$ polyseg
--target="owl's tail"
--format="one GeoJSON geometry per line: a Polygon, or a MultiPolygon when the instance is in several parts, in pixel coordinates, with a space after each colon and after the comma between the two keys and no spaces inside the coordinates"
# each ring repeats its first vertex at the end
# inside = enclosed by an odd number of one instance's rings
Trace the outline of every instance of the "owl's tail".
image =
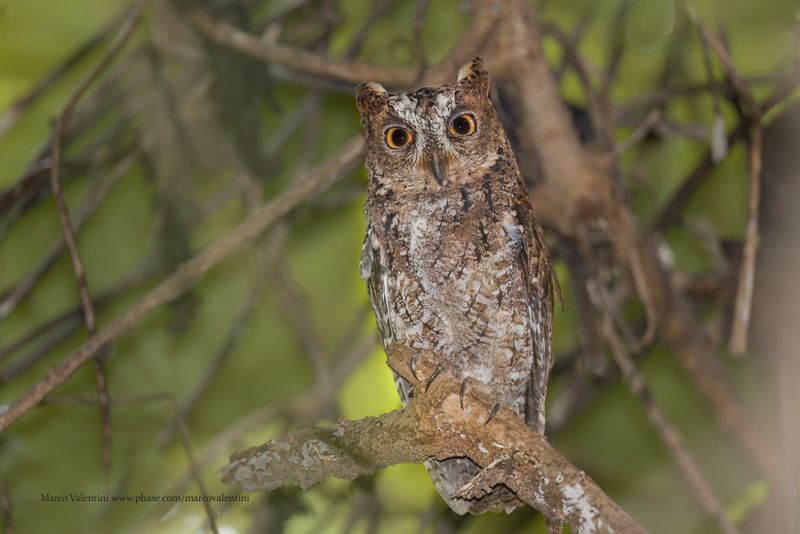
{"type": "MultiPolygon", "coordinates": [[[[477,499],[464,499],[456,496],[464,485],[480,472],[481,468],[468,458],[453,458],[442,461],[426,460],[424,463],[438,492],[450,509],[461,516],[467,513],[477,514],[489,510],[497,512],[503,511],[509,513],[522,504],[510,489],[502,485],[494,488],[488,493],[477,499]]],[[[393,373],[397,390],[404,406],[408,403],[411,393],[411,387],[409,383],[397,374],[393,373]]]]}
{"type": "Polygon", "coordinates": [[[461,488],[480,472],[480,467],[468,458],[453,458],[442,461],[428,460],[424,463],[438,492],[451,510],[460,515],[468,513],[478,514],[488,510],[498,512],[503,511],[509,513],[522,504],[510,490],[504,486],[498,486],[494,488],[487,494],[477,499],[465,499],[456,497],[461,488]]]}

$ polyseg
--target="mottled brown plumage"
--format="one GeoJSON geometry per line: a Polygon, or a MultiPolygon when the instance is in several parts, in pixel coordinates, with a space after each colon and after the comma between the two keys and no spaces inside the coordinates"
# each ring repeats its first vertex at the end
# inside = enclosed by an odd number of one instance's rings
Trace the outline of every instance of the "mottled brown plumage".
{"type": "MultiPolygon", "coordinates": [[[[518,412],[538,433],[544,431],[544,401],[549,370],[552,364],[550,347],[553,292],[550,267],[540,228],[505,133],[489,97],[490,80],[478,56],[462,67],[458,81],[438,88],[424,88],[412,93],[389,93],[376,83],[362,83],[357,89],[357,103],[362,116],[369,183],[365,210],[368,226],[360,264],[384,343],[397,342],[438,354],[463,378],[472,377],[489,385],[499,402],[518,412]]],[[[480,469],[467,458],[425,462],[439,493],[456,513],[514,509],[519,503],[506,487],[497,487],[479,500],[464,500],[454,496],[480,469]]],[[[412,393],[407,382],[397,378],[397,387],[404,404],[412,393]]]]}

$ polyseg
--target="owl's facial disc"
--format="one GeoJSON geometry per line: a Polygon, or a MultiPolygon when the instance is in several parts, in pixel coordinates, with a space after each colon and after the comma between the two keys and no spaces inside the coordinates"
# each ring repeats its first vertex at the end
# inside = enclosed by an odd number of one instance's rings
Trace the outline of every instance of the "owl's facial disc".
{"type": "Polygon", "coordinates": [[[420,191],[432,185],[436,188],[469,179],[469,170],[491,165],[496,152],[494,134],[497,130],[497,119],[489,97],[489,78],[479,57],[474,57],[460,69],[457,81],[434,88],[428,87],[411,92],[395,93],[389,92],[377,83],[360,83],[356,90],[357,102],[367,143],[367,165],[381,170],[380,176],[391,176],[394,183],[402,183],[405,191],[420,191]]]}

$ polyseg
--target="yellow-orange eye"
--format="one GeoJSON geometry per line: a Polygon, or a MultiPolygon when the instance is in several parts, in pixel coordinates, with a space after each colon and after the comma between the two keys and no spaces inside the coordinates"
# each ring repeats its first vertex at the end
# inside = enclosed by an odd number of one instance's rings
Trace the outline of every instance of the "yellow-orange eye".
{"type": "Polygon", "coordinates": [[[411,143],[413,137],[410,131],[404,128],[398,127],[392,127],[386,130],[385,137],[386,144],[393,149],[398,149],[406,146],[411,143]]]}
{"type": "Polygon", "coordinates": [[[457,137],[461,137],[474,134],[476,130],[476,125],[474,117],[470,114],[463,114],[454,118],[450,123],[449,130],[450,135],[457,137]]]}

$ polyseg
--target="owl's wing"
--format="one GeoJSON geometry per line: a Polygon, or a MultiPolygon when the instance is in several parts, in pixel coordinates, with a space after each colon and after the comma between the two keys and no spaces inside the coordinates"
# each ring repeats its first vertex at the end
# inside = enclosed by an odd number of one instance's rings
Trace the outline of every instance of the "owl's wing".
{"type": "MultiPolygon", "coordinates": [[[[375,234],[371,224],[368,224],[360,261],[360,277],[366,281],[369,297],[383,344],[385,350],[391,342],[397,341],[391,321],[390,311],[389,278],[390,268],[387,264],[387,255],[382,249],[381,243],[375,234]]],[[[393,372],[396,388],[403,404],[406,405],[412,393],[410,384],[405,380],[393,372]]]]}
{"type": "Polygon", "coordinates": [[[374,312],[381,337],[385,345],[394,339],[391,324],[389,318],[389,309],[387,283],[387,273],[384,267],[380,241],[375,236],[371,225],[368,225],[360,260],[360,275],[366,282],[369,298],[374,312]]]}
{"type": "Polygon", "coordinates": [[[518,225],[514,230],[505,229],[516,245],[516,259],[519,263],[524,280],[529,327],[534,351],[529,385],[527,390],[525,415],[526,423],[538,433],[544,433],[545,423],[545,402],[549,373],[552,366],[551,334],[554,297],[553,274],[545,246],[542,231],[534,216],[531,201],[527,198],[516,208],[518,225]]]}

